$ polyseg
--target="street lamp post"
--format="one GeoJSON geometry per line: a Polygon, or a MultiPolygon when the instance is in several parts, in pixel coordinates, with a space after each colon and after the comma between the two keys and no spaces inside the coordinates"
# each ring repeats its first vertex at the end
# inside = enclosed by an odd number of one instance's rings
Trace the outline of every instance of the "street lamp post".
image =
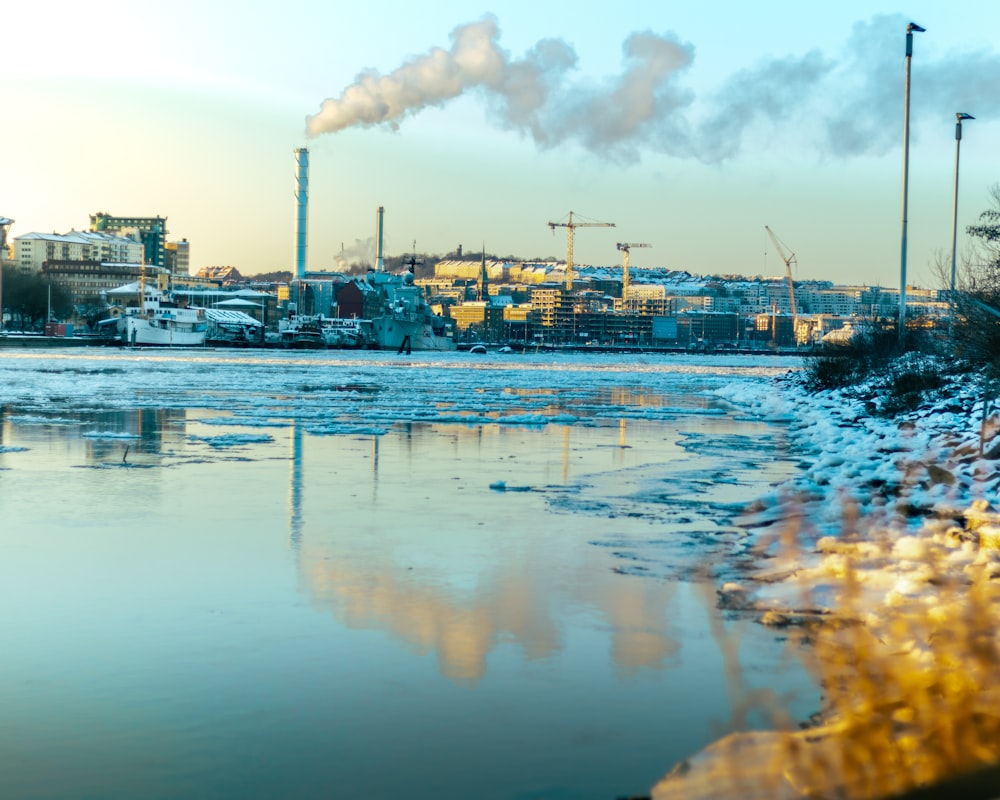
{"type": "Polygon", "coordinates": [[[906,304],[907,235],[908,172],[909,148],[910,75],[911,69],[913,32],[924,32],[925,28],[911,22],[907,25],[905,59],[904,112],[902,202],[901,268],[899,318],[898,326],[899,339],[902,344],[905,340],[906,304]]]}
{"type": "Polygon", "coordinates": [[[962,120],[972,120],[973,116],[959,111],[956,115],[956,148],[953,205],[953,228],[951,258],[950,291],[949,300],[950,308],[949,331],[949,339],[953,341],[956,307],[956,254],[957,232],[957,219],[959,176],[959,164],[960,146],[962,134],[962,120]]]}

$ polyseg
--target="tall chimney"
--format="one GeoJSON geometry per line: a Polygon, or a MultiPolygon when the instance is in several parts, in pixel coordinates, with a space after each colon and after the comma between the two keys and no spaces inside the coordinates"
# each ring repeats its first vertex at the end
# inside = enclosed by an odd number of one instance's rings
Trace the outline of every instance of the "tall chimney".
{"type": "Polygon", "coordinates": [[[383,243],[383,233],[384,207],[379,206],[377,210],[376,233],[376,263],[375,268],[377,272],[384,272],[383,243]]]}
{"type": "Polygon", "coordinates": [[[307,148],[299,148],[294,151],[296,162],[296,183],[295,194],[297,205],[295,258],[296,271],[296,280],[304,280],[306,271],[307,229],[308,189],[308,176],[309,160],[307,148]]]}

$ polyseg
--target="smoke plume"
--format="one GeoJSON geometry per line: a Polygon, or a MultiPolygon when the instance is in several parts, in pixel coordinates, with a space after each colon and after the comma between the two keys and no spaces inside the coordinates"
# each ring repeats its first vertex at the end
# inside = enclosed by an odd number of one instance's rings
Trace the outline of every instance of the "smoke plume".
{"type": "MultiPolygon", "coordinates": [[[[623,46],[622,74],[595,83],[571,80],[578,59],[572,47],[559,39],[541,39],[520,59],[514,59],[499,46],[499,26],[492,15],[453,30],[450,49],[435,48],[411,59],[387,75],[365,70],[339,97],[326,99],[316,114],[307,118],[308,134],[315,136],[357,126],[382,126],[396,129],[407,116],[473,91],[483,95],[493,123],[531,138],[542,149],[572,142],[601,157],[629,163],[647,151],[714,163],[731,159],[754,142],[765,150],[777,150],[784,140],[813,146],[817,152],[840,157],[878,155],[898,145],[902,112],[903,46],[907,19],[895,14],[856,24],[841,54],[833,58],[817,51],[767,60],[740,70],[702,100],[681,82],[694,63],[694,47],[671,34],[640,32],[629,35],[623,46]]],[[[960,110],[988,119],[1000,105],[1000,58],[992,52],[954,54],[935,60],[918,53],[913,62],[912,120],[947,118],[960,110]]]]}
{"type": "Polygon", "coordinates": [[[359,274],[363,275],[367,270],[374,265],[377,247],[374,237],[369,237],[363,240],[356,238],[350,248],[341,243],[341,251],[334,256],[334,262],[337,271],[351,275],[359,274]]]}
{"type": "Polygon", "coordinates": [[[626,69],[621,78],[599,89],[566,86],[566,75],[576,64],[577,56],[568,44],[552,38],[539,41],[521,60],[515,60],[498,45],[499,27],[492,16],[453,30],[451,50],[434,48],[427,54],[415,57],[388,75],[365,71],[338,98],[326,98],[318,113],[306,119],[310,136],[339,131],[350,127],[384,125],[396,130],[402,120],[424,108],[442,104],[472,89],[482,90],[499,125],[529,135],[539,146],[550,147],[574,138],[590,150],[630,157],[635,146],[648,137],[647,127],[690,102],[690,94],[675,86],[676,76],[693,62],[693,48],[669,36],[641,33],[631,35],[624,45],[626,69]]]}

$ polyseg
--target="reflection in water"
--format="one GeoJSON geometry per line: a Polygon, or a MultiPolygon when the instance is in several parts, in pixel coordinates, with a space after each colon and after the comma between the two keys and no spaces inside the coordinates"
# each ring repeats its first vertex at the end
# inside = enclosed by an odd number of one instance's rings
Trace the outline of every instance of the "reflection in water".
{"type": "MultiPolygon", "coordinates": [[[[718,505],[740,501],[753,452],[769,450],[763,433],[741,423],[721,428],[699,381],[676,382],[689,363],[617,363],[611,358],[566,369],[561,361],[473,362],[451,353],[403,368],[389,357],[334,353],[116,353],[0,360],[0,437],[0,585],[16,611],[5,618],[0,667],[0,797],[183,797],[206,793],[251,799],[287,796],[372,797],[609,797],[643,792],[673,763],[708,741],[709,722],[730,715],[721,663],[733,654],[714,645],[704,615],[719,622],[712,597],[700,603],[686,581],[705,554],[729,559],[734,547],[718,535],[727,513],[718,505]],[[55,364],[113,366],[84,378],[47,372],[55,364]],[[118,465],[127,445],[130,466],[148,462],[149,470],[78,469],[118,465]],[[121,411],[97,411],[93,398],[112,398],[121,411]]],[[[781,683],[772,633],[763,630],[753,681],[781,683]]],[[[740,718],[748,686],[731,683],[740,718]]]]}
{"type": "Polygon", "coordinates": [[[121,410],[78,410],[68,414],[65,410],[57,413],[24,412],[7,406],[0,417],[0,441],[24,438],[23,433],[30,430],[32,441],[44,439],[54,446],[73,448],[81,442],[86,465],[94,466],[158,462],[172,454],[165,445],[165,437],[184,432],[188,423],[188,410],[176,408],[144,408],[121,410]],[[14,431],[23,434],[19,438],[14,431]]]}
{"type": "Polygon", "coordinates": [[[292,421],[291,438],[291,450],[289,462],[290,471],[289,486],[289,529],[290,543],[293,549],[298,549],[301,537],[302,517],[302,489],[303,467],[302,438],[302,427],[299,419],[295,417],[292,421]]]}
{"type": "MultiPolygon", "coordinates": [[[[289,515],[302,585],[313,600],[350,628],[385,631],[420,655],[435,653],[442,676],[463,684],[474,684],[484,676],[491,652],[501,646],[516,642],[527,659],[548,659],[562,648],[561,622],[569,608],[584,609],[604,620],[610,639],[610,654],[619,672],[627,676],[645,668],[661,669],[680,646],[669,630],[670,606],[675,591],[672,583],[628,579],[608,568],[591,575],[592,564],[563,580],[551,572],[550,554],[535,552],[531,540],[519,544],[520,552],[490,551],[478,562],[474,579],[453,577],[457,565],[434,562],[439,569],[420,569],[401,563],[400,542],[378,521],[372,523],[380,533],[377,544],[352,529],[346,513],[337,515],[337,530],[331,534],[325,526],[312,528],[301,539],[304,466],[301,456],[301,433],[296,425],[292,437],[293,442],[289,515]]],[[[478,455],[483,446],[484,427],[406,425],[401,436],[388,438],[403,446],[405,483],[445,480],[434,464],[427,464],[428,474],[413,472],[412,459],[425,457],[429,438],[450,440],[456,448],[463,440],[474,441],[478,455]]],[[[561,426],[562,480],[568,481],[572,428],[561,426]]],[[[372,437],[372,498],[379,480],[379,437],[372,437]]],[[[441,557],[461,559],[463,554],[449,551],[441,557]]],[[[433,547],[434,530],[427,530],[427,545],[433,547]]],[[[619,437],[624,436],[623,423],[618,426],[619,437]]]]}
{"type": "Polygon", "coordinates": [[[325,550],[307,549],[303,556],[302,573],[308,590],[315,600],[333,611],[336,618],[352,628],[376,629],[390,633],[420,654],[436,652],[442,674],[455,681],[474,683],[486,672],[486,657],[502,633],[510,633],[521,643],[527,657],[536,658],[551,654],[557,645],[555,626],[523,586],[517,591],[500,587],[493,603],[488,596],[478,595],[461,601],[434,585],[424,586],[389,563],[357,564],[338,563],[336,553],[327,555],[325,550]]]}
{"type": "Polygon", "coordinates": [[[564,482],[568,480],[569,472],[570,430],[569,426],[563,426],[562,435],[562,478],[564,482]]]}
{"type": "Polygon", "coordinates": [[[662,668],[669,657],[678,653],[680,646],[667,630],[674,584],[622,579],[612,573],[555,590],[526,563],[498,563],[472,592],[451,591],[433,581],[424,582],[414,570],[393,564],[391,556],[371,554],[358,558],[355,548],[305,544],[301,550],[300,570],[306,590],[317,603],[331,610],[337,619],[350,627],[388,632],[419,654],[436,653],[442,675],[457,682],[474,684],[486,673],[489,654],[498,646],[515,641],[528,660],[549,658],[562,647],[559,621],[567,605],[595,609],[610,627],[612,659],[623,674],[633,674],[642,668],[662,668]]]}
{"type": "Polygon", "coordinates": [[[614,585],[614,591],[604,598],[609,622],[614,626],[612,645],[612,656],[620,671],[625,674],[634,674],[642,668],[659,668],[665,665],[668,659],[680,653],[680,643],[669,634],[667,622],[671,617],[671,602],[674,598],[676,583],[659,583],[652,587],[642,585],[645,581],[628,581],[614,585]]]}

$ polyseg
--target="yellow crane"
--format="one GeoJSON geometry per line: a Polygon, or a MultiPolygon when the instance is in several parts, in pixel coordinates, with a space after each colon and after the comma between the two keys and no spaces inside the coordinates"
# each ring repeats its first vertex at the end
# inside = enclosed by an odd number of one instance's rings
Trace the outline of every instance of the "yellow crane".
{"type": "Polygon", "coordinates": [[[630,259],[629,254],[631,248],[647,248],[652,246],[646,243],[622,243],[620,242],[616,245],[618,250],[623,252],[623,275],[622,298],[623,302],[627,301],[627,297],[629,285],[629,269],[630,259]]]}
{"type": "Polygon", "coordinates": [[[765,228],[768,233],[785,265],[789,297],[790,309],[793,316],[793,324],[797,325],[797,311],[794,293],[794,289],[791,265],[793,262],[797,264],[794,252],[786,256],[779,240],[772,230],[765,224],[765,228]]]}
{"type": "Polygon", "coordinates": [[[570,210],[567,222],[549,222],[548,224],[553,233],[557,227],[565,227],[567,231],[566,281],[566,287],[567,291],[572,290],[573,266],[573,252],[574,232],[577,227],[615,227],[615,223],[597,222],[574,222],[573,217],[573,212],[570,210]]]}

